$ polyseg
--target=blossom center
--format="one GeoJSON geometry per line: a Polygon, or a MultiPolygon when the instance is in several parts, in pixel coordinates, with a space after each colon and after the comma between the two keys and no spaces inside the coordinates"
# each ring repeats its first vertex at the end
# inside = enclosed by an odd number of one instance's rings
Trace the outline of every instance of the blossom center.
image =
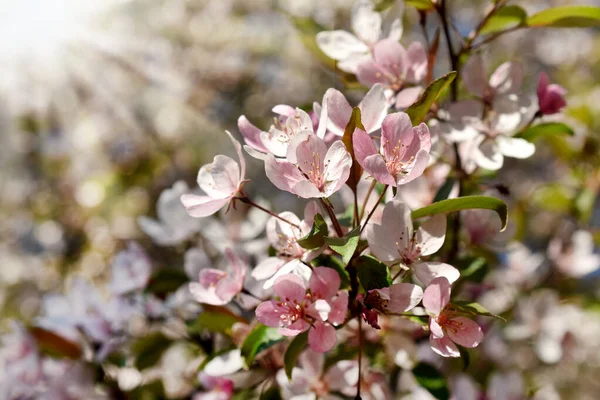
{"type": "Polygon", "coordinates": [[[412,156],[407,160],[403,160],[402,157],[404,155],[404,151],[401,149],[408,146],[402,144],[400,140],[394,145],[388,140],[383,139],[383,148],[385,156],[386,166],[389,173],[395,177],[408,173],[408,168],[415,158],[412,156]]]}

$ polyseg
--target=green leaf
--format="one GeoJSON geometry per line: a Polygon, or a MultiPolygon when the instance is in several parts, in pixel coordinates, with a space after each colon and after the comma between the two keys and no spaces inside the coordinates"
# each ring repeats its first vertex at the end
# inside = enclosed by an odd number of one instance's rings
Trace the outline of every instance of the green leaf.
{"type": "Polygon", "coordinates": [[[415,378],[419,384],[433,395],[437,400],[445,400],[449,399],[450,395],[447,385],[446,379],[444,377],[436,368],[426,363],[418,363],[412,371],[415,378]]]}
{"type": "Polygon", "coordinates": [[[306,348],[308,343],[308,332],[303,332],[295,337],[289,345],[284,356],[284,364],[286,375],[291,382],[292,376],[292,371],[295,366],[300,355],[306,348]]]}
{"type": "Polygon", "coordinates": [[[431,10],[435,7],[434,6],[433,2],[430,0],[405,0],[405,4],[416,8],[416,9],[425,11],[427,10],[431,10]]]}
{"type": "Polygon", "coordinates": [[[479,315],[497,318],[506,322],[505,319],[495,314],[493,314],[480,304],[475,302],[457,301],[453,301],[451,304],[453,309],[463,313],[476,316],[479,315]]]}
{"type": "Polygon", "coordinates": [[[541,138],[551,135],[563,135],[574,136],[574,131],[567,125],[562,123],[552,122],[548,122],[535,125],[530,127],[523,132],[515,136],[525,139],[530,142],[534,142],[541,138]]]}
{"type": "Polygon", "coordinates": [[[521,7],[514,5],[510,5],[499,8],[487,21],[480,31],[481,34],[487,34],[494,33],[518,26],[524,24],[527,17],[526,11],[521,7]]]}
{"type": "Polygon", "coordinates": [[[460,275],[461,279],[465,280],[467,277],[469,281],[479,282],[483,279],[487,271],[488,264],[487,260],[483,257],[470,257],[461,260],[457,263],[457,267],[461,270],[460,275]]]}
{"type": "Polygon", "coordinates": [[[31,335],[35,340],[41,352],[50,356],[60,358],[64,358],[77,359],[81,357],[82,353],[81,347],[76,343],[66,339],[59,335],[51,331],[38,327],[30,327],[28,330],[31,335]]]}
{"type": "Polygon", "coordinates": [[[232,315],[222,313],[207,311],[206,310],[199,314],[196,320],[189,325],[188,329],[194,332],[200,333],[206,330],[215,333],[222,333],[227,335],[231,335],[231,328],[239,319],[232,315]]]}
{"type": "Polygon", "coordinates": [[[181,286],[190,280],[183,270],[172,268],[165,268],[157,271],[152,275],[147,286],[146,291],[154,294],[163,295],[174,292],[181,286]]]}
{"type": "Polygon", "coordinates": [[[531,202],[533,205],[542,209],[554,212],[565,213],[569,212],[572,208],[574,200],[576,196],[575,190],[562,184],[555,183],[541,186],[532,193],[531,202]]]}
{"type": "Polygon", "coordinates": [[[374,289],[378,289],[388,287],[391,285],[392,281],[390,272],[388,267],[375,258],[369,255],[365,255],[358,258],[355,264],[359,281],[366,291],[374,289]]]}
{"type": "Polygon", "coordinates": [[[298,240],[298,244],[302,247],[306,249],[314,249],[322,247],[325,243],[325,238],[328,234],[328,228],[327,224],[323,218],[320,214],[316,214],[314,218],[314,222],[310,232],[302,239],[298,240]]]}
{"type": "Polygon", "coordinates": [[[353,134],[356,129],[360,129],[364,131],[365,129],[361,121],[361,112],[358,107],[354,107],[349,121],[345,128],[342,140],[347,150],[350,154],[353,162],[351,167],[349,179],[345,183],[352,189],[353,193],[357,190],[357,186],[361,178],[363,170],[361,166],[356,159],[353,147],[353,134]]]}
{"type": "Polygon", "coordinates": [[[277,328],[268,327],[259,323],[248,335],[244,341],[241,348],[241,354],[245,362],[246,368],[250,368],[256,356],[262,351],[284,340],[284,337],[277,332],[277,328]]]}
{"type": "Polygon", "coordinates": [[[443,200],[413,211],[412,214],[412,218],[415,219],[438,214],[447,213],[470,209],[487,209],[495,211],[501,220],[502,226],[500,231],[504,231],[507,225],[508,219],[508,210],[506,204],[501,200],[493,197],[483,196],[466,196],[458,198],[443,200]]]}
{"type": "Polygon", "coordinates": [[[332,250],[341,255],[343,260],[344,265],[347,265],[350,261],[358,245],[360,236],[360,227],[356,227],[343,237],[339,238],[334,238],[326,237],[325,241],[329,246],[332,250]]]}
{"type": "Polygon", "coordinates": [[[600,26],[600,8],[592,6],[574,6],[565,6],[552,8],[541,11],[527,18],[527,25],[531,27],[579,27],[600,26]]]}
{"type": "Polygon", "coordinates": [[[456,179],[452,177],[449,177],[438,191],[433,201],[434,203],[448,198],[452,189],[455,185],[456,181],[456,179]]]}
{"type": "Polygon", "coordinates": [[[575,199],[575,209],[577,212],[577,217],[580,222],[584,223],[588,221],[591,217],[594,211],[594,207],[597,197],[597,191],[590,188],[585,188],[579,193],[575,199]]]}
{"type": "Polygon", "coordinates": [[[406,112],[411,119],[413,125],[415,126],[423,122],[433,103],[437,100],[439,96],[450,84],[455,79],[457,72],[453,71],[437,79],[430,84],[421,95],[418,100],[407,109],[406,112]]]}
{"type": "Polygon", "coordinates": [[[154,332],[135,341],[132,345],[131,350],[135,357],[135,365],[137,369],[142,370],[154,366],[159,362],[162,355],[172,343],[171,339],[168,338],[159,332],[154,332]]]}

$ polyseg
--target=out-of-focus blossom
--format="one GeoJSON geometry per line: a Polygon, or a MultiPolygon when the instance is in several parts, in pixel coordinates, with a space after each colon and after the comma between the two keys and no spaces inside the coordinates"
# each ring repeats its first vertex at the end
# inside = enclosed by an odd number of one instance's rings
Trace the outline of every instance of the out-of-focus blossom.
{"type": "Polygon", "coordinates": [[[144,216],[138,217],[138,223],[143,232],[150,236],[154,242],[160,245],[167,246],[177,245],[191,236],[200,230],[202,222],[189,216],[181,202],[179,197],[189,192],[189,186],[183,181],[176,181],[172,187],[164,190],[160,195],[157,202],[156,208],[157,220],[144,216]]]}
{"type": "Polygon", "coordinates": [[[66,296],[55,294],[45,295],[43,302],[43,312],[37,323],[44,328],[51,330],[73,341],[77,341],[79,337],[79,329],[83,330],[95,342],[108,344],[111,339],[122,332],[135,309],[130,304],[120,297],[113,297],[109,299],[104,299],[100,292],[88,282],[80,278],[76,278],[66,296]]]}
{"type": "Polygon", "coordinates": [[[233,144],[239,159],[239,164],[229,157],[222,155],[216,155],[212,164],[204,165],[199,171],[197,179],[198,185],[207,195],[183,194],[180,199],[190,216],[194,217],[206,217],[215,213],[226,205],[238,194],[242,184],[243,184],[246,170],[246,163],[242,153],[241,146],[233,137],[229,132],[226,132],[233,144]]]}
{"type": "MultiPolygon", "coordinates": [[[[387,114],[389,108],[384,89],[380,84],[375,84],[367,93],[357,107],[361,110],[361,121],[367,133],[372,133],[380,129],[387,114]]],[[[327,127],[329,131],[338,136],[342,136],[349,121],[352,113],[352,107],[348,102],[344,95],[338,90],[331,88],[325,94],[328,113],[328,122],[327,127]]]]}
{"type": "MultiPolygon", "coordinates": [[[[369,0],[358,0],[352,10],[352,27],[354,34],[341,30],[327,31],[318,33],[316,37],[317,44],[324,53],[331,58],[338,61],[337,66],[342,70],[351,73],[356,73],[358,65],[364,61],[370,59],[370,53],[372,48],[382,37],[382,18],[380,14],[374,11],[374,4],[369,0]]],[[[400,18],[396,18],[391,24],[387,38],[398,41],[402,34],[402,24],[400,18]]]]}
{"type": "Polygon", "coordinates": [[[481,101],[471,99],[454,102],[450,104],[444,109],[438,110],[436,118],[429,121],[429,126],[432,133],[438,134],[446,140],[450,142],[461,142],[471,140],[478,136],[479,132],[476,127],[483,114],[483,106],[481,101]]]}
{"type": "Polygon", "coordinates": [[[547,74],[544,72],[540,72],[537,88],[537,95],[539,108],[539,112],[543,115],[549,115],[559,113],[566,105],[566,101],[564,97],[567,92],[565,88],[557,84],[549,84],[549,80],[547,74]]]}
{"type": "Polygon", "coordinates": [[[466,87],[471,93],[486,102],[490,103],[499,95],[508,95],[516,93],[520,90],[523,78],[523,69],[520,63],[508,62],[502,64],[493,72],[488,81],[488,76],[486,67],[483,58],[479,53],[471,56],[464,66],[462,72],[462,77],[466,87]]]}
{"type": "Polygon", "coordinates": [[[429,152],[431,148],[431,141],[429,131],[424,122],[413,128],[410,118],[406,113],[398,112],[386,116],[382,124],[382,132],[379,152],[373,141],[364,131],[357,129],[353,135],[353,143],[356,158],[360,165],[378,181],[386,185],[397,186],[412,181],[421,175],[429,163],[429,152]]]}
{"type": "Polygon", "coordinates": [[[191,282],[189,288],[196,301],[203,303],[214,305],[224,305],[230,302],[234,296],[241,292],[247,270],[247,264],[237,255],[230,249],[226,249],[225,253],[225,257],[227,261],[229,272],[217,269],[209,268],[204,268],[200,270],[199,277],[199,282],[191,282]]]}
{"type": "Polygon", "coordinates": [[[487,397],[491,400],[516,400],[525,399],[525,383],[521,374],[516,371],[510,371],[505,373],[499,372],[494,373],[489,379],[487,391],[487,397]]]}
{"type": "Polygon", "coordinates": [[[112,278],[109,286],[111,291],[117,295],[121,295],[138,290],[144,289],[149,281],[152,270],[152,266],[149,257],[139,244],[131,242],[126,249],[118,253],[112,263],[112,278]]]}
{"type": "MultiPolygon", "coordinates": [[[[415,210],[431,204],[439,190],[445,183],[451,170],[451,166],[447,164],[435,164],[425,170],[421,177],[403,185],[401,189],[397,191],[396,198],[406,204],[411,210],[415,210]]],[[[452,187],[447,198],[456,198],[458,195],[458,185],[456,182],[452,187]]]]}
{"type": "Polygon", "coordinates": [[[377,83],[381,84],[385,87],[397,92],[407,83],[415,84],[421,82],[426,76],[428,63],[425,48],[418,42],[414,42],[406,50],[397,40],[389,39],[385,39],[376,43],[373,49],[373,60],[365,61],[358,66],[357,75],[358,80],[363,84],[370,87],[377,83]]]}
{"type": "Polygon", "coordinates": [[[299,357],[299,366],[292,369],[292,377],[289,381],[283,369],[277,372],[276,378],[278,383],[282,390],[282,394],[283,398],[292,400],[307,399],[316,397],[324,399],[334,399],[338,397],[333,394],[336,392],[349,396],[356,394],[356,387],[359,377],[358,361],[352,360],[347,360],[339,361],[324,372],[324,366],[325,358],[323,354],[309,350],[305,350],[299,357]]]}
{"type": "Polygon", "coordinates": [[[41,358],[37,346],[34,339],[19,322],[11,322],[11,332],[3,335],[0,350],[0,364],[1,368],[0,377],[0,386],[5,387],[8,393],[15,398],[20,394],[24,396],[32,390],[43,377],[41,358]]]}
{"type": "Polygon", "coordinates": [[[285,222],[278,218],[271,217],[267,223],[267,236],[271,245],[276,250],[276,256],[266,258],[257,265],[252,272],[252,276],[258,280],[266,280],[263,287],[267,289],[274,285],[276,279],[288,273],[293,272],[308,279],[310,276],[311,271],[304,263],[310,262],[322,252],[324,248],[309,251],[299,245],[298,241],[308,234],[312,227],[314,221],[314,217],[318,211],[317,202],[311,201],[306,206],[304,212],[304,218],[302,221],[293,213],[288,211],[280,213],[279,216],[290,223],[285,222]]]}
{"type": "Polygon", "coordinates": [[[335,328],[326,321],[336,325],[344,321],[348,304],[348,297],[346,292],[337,293],[341,283],[340,278],[335,270],[323,267],[319,267],[314,269],[308,285],[308,293],[305,281],[297,275],[289,274],[282,276],[275,281],[274,290],[280,300],[270,300],[259,305],[256,310],[256,316],[259,321],[268,326],[277,327],[280,334],[287,336],[295,336],[309,329],[308,341],[310,346],[314,351],[323,352],[330,350],[335,344],[337,340],[335,328]]]}
{"type": "Polygon", "coordinates": [[[202,372],[198,373],[198,380],[204,389],[209,390],[205,392],[197,393],[193,396],[193,400],[228,400],[232,397],[234,389],[233,381],[227,378],[221,377],[214,377],[202,372]]]}
{"type": "Polygon", "coordinates": [[[449,306],[451,290],[450,284],[444,276],[433,279],[425,290],[423,296],[423,304],[430,315],[429,328],[431,332],[430,339],[430,343],[433,350],[437,353],[445,357],[459,357],[460,353],[455,343],[465,347],[472,348],[477,346],[483,339],[483,333],[480,326],[475,322],[465,317],[459,316],[455,316],[455,312],[449,306]]]}
{"type": "MultiPolygon", "coordinates": [[[[231,248],[246,254],[253,255],[262,256],[268,246],[267,240],[260,235],[264,232],[269,215],[260,209],[241,203],[237,203],[235,209],[231,208],[228,210],[222,209],[219,213],[219,218],[214,218],[204,219],[203,235],[213,247],[220,252],[224,252],[226,248],[231,248]]],[[[263,207],[268,208],[270,204],[261,198],[257,198],[254,202],[263,207]]]]}
{"type": "Polygon", "coordinates": [[[328,148],[324,141],[315,134],[305,132],[294,136],[287,154],[287,160],[278,160],[270,153],[265,161],[266,175],[276,187],[304,198],[316,198],[329,197],[343,186],[349,177],[352,158],[341,140],[336,141],[328,148]]]}
{"type": "Polygon", "coordinates": [[[566,243],[558,238],[551,239],[548,249],[548,256],[553,261],[560,272],[571,277],[579,278],[594,272],[600,268],[600,254],[594,253],[594,241],[591,233],[584,230],[578,230],[571,235],[570,243],[566,243]]]}

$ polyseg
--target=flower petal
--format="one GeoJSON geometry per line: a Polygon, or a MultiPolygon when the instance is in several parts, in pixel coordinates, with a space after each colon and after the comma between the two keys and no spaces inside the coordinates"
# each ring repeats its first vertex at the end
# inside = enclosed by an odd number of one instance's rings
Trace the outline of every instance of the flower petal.
{"type": "Polygon", "coordinates": [[[450,322],[451,325],[445,330],[449,338],[456,343],[464,347],[471,348],[475,347],[483,340],[484,336],[482,329],[476,322],[465,317],[455,317],[450,322]]]}
{"type": "Polygon", "coordinates": [[[523,79],[523,74],[524,72],[521,64],[513,62],[505,62],[497,68],[491,76],[489,82],[492,89],[498,94],[507,94],[516,93],[521,87],[523,79]]]}
{"type": "Polygon", "coordinates": [[[313,328],[309,329],[308,341],[311,348],[314,351],[322,353],[329,351],[335,344],[337,340],[336,330],[333,326],[320,322],[316,322],[313,328]]]}
{"type": "Polygon", "coordinates": [[[439,315],[446,305],[449,303],[450,299],[451,289],[450,284],[445,277],[439,277],[432,280],[427,288],[425,289],[423,297],[423,304],[427,311],[435,316],[439,315]]]}
{"type": "Polygon", "coordinates": [[[432,280],[441,276],[446,278],[450,284],[454,283],[460,276],[460,272],[454,267],[448,264],[440,262],[424,262],[414,265],[415,274],[418,280],[426,286],[430,284],[432,280]]]}
{"type": "Polygon", "coordinates": [[[294,164],[291,163],[284,160],[278,160],[270,153],[265,160],[265,171],[268,178],[278,189],[294,193],[294,188],[299,182],[306,181],[306,179],[294,164]]]}
{"type": "Polygon", "coordinates": [[[367,133],[371,133],[381,128],[381,125],[388,112],[388,103],[383,86],[379,84],[375,84],[367,93],[361,102],[358,107],[361,111],[361,121],[367,133]]]}
{"type": "Polygon", "coordinates": [[[238,118],[238,128],[240,132],[244,138],[245,143],[253,149],[263,153],[267,152],[266,148],[265,148],[260,139],[261,130],[249,122],[247,118],[243,115],[238,118]]]}
{"type": "Polygon", "coordinates": [[[206,196],[200,196],[192,194],[183,194],[180,199],[187,212],[190,216],[200,218],[209,216],[215,213],[223,207],[229,202],[230,198],[216,199],[206,196]]]}
{"type": "Polygon", "coordinates": [[[365,53],[369,51],[368,46],[357,38],[357,37],[346,31],[342,30],[336,30],[332,31],[327,31],[319,32],[316,36],[316,41],[319,48],[329,57],[335,60],[342,60],[350,56],[355,53],[365,53]]]}
{"type": "Polygon", "coordinates": [[[332,88],[327,90],[325,95],[327,99],[328,119],[327,126],[330,131],[339,136],[343,136],[345,128],[349,121],[352,112],[352,108],[342,93],[335,89],[332,88]]]}
{"type": "Polygon", "coordinates": [[[423,292],[422,288],[416,285],[408,283],[397,283],[389,286],[389,293],[390,299],[387,308],[390,312],[397,313],[402,313],[413,308],[418,304],[419,304],[423,296],[423,292]]]}
{"type": "Polygon", "coordinates": [[[445,240],[446,228],[446,214],[438,214],[425,221],[418,229],[415,237],[416,241],[421,247],[421,255],[425,256],[433,254],[441,248],[445,240]]]}
{"type": "Polygon", "coordinates": [[[475,54],[469,58],[463,67],[461,75],[464,83],[468,91],[481,98],[484,96],[488,87],[487,76],[487,72],[481,54],[475,54]]]}
{"type": "Polygon", "coordinates": [[[433,351],[440,355],[444,357],[460,357],[460,353],[458,349],[451,339],[447,337],[438,338],[432,335],[430,337],[430,344],[433,351]]]}
{"type": "Polygon", "coordinates": [[[286,300],[293,301],[295,300],[300,301],[304,300],[306,293],[306,285],[303,279],[297,275],[288,273],[287,275],[284,275],[276,279],[274,286],[274,291],[277,296],[282,300],[286,300]]]}
{"type": "Polygon", "coordinates": [[[497,136],[496,141],[499,152],[505,156],[510,157],[521,159],[527,158],[531,156],[535,153],[535,145],[521,138],[515,138],[503,136],[497,136]]]}
{"type": "Polygon", "coordinates": [[[341,283],[340,277],[337,271],[331,268],[325,267],[314,268],[313,273],[309,281],[309,287],[312,293],[327,300],[336,295],[341,283]]]}

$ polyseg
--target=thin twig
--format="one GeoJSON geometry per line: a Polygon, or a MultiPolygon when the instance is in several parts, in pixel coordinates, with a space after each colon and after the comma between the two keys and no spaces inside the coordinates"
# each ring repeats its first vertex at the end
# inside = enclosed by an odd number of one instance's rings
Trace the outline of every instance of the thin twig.
{"type": "Polygon", "coordinates": [[[233,199],[235,200],[239,200],[246,204],[247,204],[256,208],[276,218],[293,226],[298,229],[300,229],[300,226],[294,223],[267,209],[252,201],[251,199],[244,195],[241,195],[244,197],[237,197],[233,199]]]}
{"type": "Polygon", "coordinates": [[[377,182],[374,178],[370,186],[364,199],[362,207],[360,211],[360,215],[358,221],[361,222],[364,215],[366,207],[367,207],[368,201],[376,185],[377,182]]]}
{"type": "Polygon", "coordinates": [[[362,234],[364,230],[372,216],[384,197],[389,185],[385,185],[385,186],[381,194],[376,203],[368,215],[364,224],[361,228],[360,233],[361,234],[362,234]]]}
{"type": "Polygon", "coordinates": [[[320,201],[322,205],[326,210],[331,220],[338,237],[342,237],[344,236],[343,231],[340,224],[330,203],[321,198],[320,201]]]}
{"type": "Polygon", "coordinates": [[[362,321],[362,307],[363,306],[359,305],[358,310],[358,328],[359,342],[358,365],[359,373],[357,385],[357,395],[355,396],[355,400],[362,400],[361,395],[362,361],[363,342],[362,321]]]}

